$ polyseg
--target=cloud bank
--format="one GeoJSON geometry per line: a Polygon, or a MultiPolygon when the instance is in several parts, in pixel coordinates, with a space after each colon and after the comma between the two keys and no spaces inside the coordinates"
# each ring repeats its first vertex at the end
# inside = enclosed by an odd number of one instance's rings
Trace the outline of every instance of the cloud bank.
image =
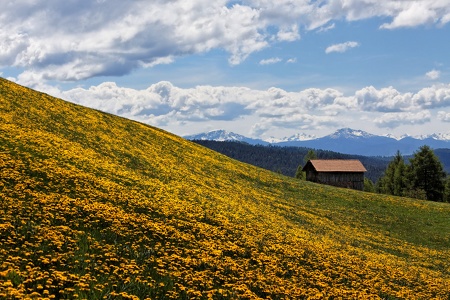
{"type": "MultiPolygon", "coordinates": [[[[0,27],[7,29],[0,32],[0,65],[26,69],[18,78],[25,80],[43,81],[47,80],[74,81],[100,76],[118,76],[127,74],[138,68],[147,68],[160,64],[171,63],[179,57],[221,49],[229,53],[229,64],[234,65],[242,63],[249,55],[280,42],[291,42],[301,39],[301,31],[319,30],[331,30],[334,25],[333,21],[343,19],[349,22],[368,18],[381,17],[389,22],[380,25],[381,29],[391,30],[402,27],[429,26],[442,26],[450,22],[450,7],[446,1],[419,0],[415,1],[394,0],[380,1],[376,0],[354,1],[329,0],[321,1],[301,1],[281,0],[276,2],[264,0],[245,0],[239,1],[221,0],[125,1],[117,0],[99,1],[16,0],[3,3],[0,13],[0,27]]],[[[328,52],[342,52],[356,45],[354,41],[329,47],[328,52]]]]}
{"type": "Polygon", "coordinates": [[[277,88],[271,88],[267,90],[256,90],[242,87],[202,86],[187,89],[179,88],[168,82],[160,82],[141,90],[120,87],[110,81],[88,89],[78,88],[63,92],[59,96],[72,102],[136,120],[160,127],[177,124],[181,125],[185,124],[204,123],[211,121],[238,121],[248,117],[252,117],[251,132],[254,136],[261,136],[270,129],[276,128],[287,129],[287,128],[309,130],[341,126],[353,121],[358,122],[364,119],[381,128],[394,128],[404,125],[426,124],[434,118],[444,122],[450,122],[450,114],[438,109],[450,108],[450,85],[434,85],[414,93],[401,93],[392,87],[377,89],[371,86],[356,91],[353,95],[347,96],[335,89],[321,89],[311,88],[296,92],[290,92],[277,88]]]}
{"type": "Polygon", "coordinates": [[[450,122],[450,113],[442,111],[439,111],[438,114],[438,119],[444,122],[450,122]]]}

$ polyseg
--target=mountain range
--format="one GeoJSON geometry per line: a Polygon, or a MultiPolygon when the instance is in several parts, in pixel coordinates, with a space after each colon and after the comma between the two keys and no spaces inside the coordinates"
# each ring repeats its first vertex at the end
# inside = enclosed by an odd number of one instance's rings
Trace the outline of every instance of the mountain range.
{"type": "Polygon", "coordinates": [[[185,139],[192,140],[236,141],[243,142],[253,145],[265,145],[288,146],[303,147],[333,151],[342,153],[369,156],[393,156],[398,150],[403,155],[408,155],[413,154],[420,146],[427,145],[434,149],[443,148],[450,148],[450,134],[436,134],[416,137],[410,136],[405,136],[398,138],[389,135],[385,136],[375,135],[361,130],[357,130],[349,128],[342,128],[331,134],[319,138],[303,134],[299,134],[281,139],[276,139],[272,138],[267,140],[257,139],[247,137],[231,132],[223,130],[218,130],[192,135],[184,136],[185,139]]]}

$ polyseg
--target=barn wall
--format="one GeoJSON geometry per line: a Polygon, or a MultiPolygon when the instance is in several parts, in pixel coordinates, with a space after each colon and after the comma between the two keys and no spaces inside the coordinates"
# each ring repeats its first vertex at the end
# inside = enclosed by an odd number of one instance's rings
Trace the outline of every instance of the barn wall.
{"type": "Polygon", "coordinates": [[[359,190],[364,190],[364,173],[356,173],[334,172],[319,173],[317,172],[307,172],[307,180],[339,187],[349,188],[359,190]]]}
{"type": "Polygon", "coordinates": [[[314,170],[307,170],[306,173],[306,180],[309,181],[317,182],[318,180],[318,173],[314,170]]]}

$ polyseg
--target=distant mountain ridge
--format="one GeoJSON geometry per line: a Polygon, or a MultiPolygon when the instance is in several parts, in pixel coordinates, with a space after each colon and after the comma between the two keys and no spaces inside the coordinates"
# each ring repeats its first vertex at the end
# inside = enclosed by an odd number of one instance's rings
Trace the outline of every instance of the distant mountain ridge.
{"type": "Polygon", "coordinates": [[[252,145],[265,145],[288,146],[304,147],[318,149],[334,151],[342,153],[369,156],[393,156],[398,150],[404,155],[409,155],[417,151],[420,146],[427,145],[434,149],[443,148],[450,148],[450,134],[435,134],[417,137],[407,136],[397,138],[390,135],[385,136],[375,135],[361,130],[357,130],[349,128],[342,128],[331,134],[326,136],[317,138],[303,134],[297,134],[293,136],[280,139],[271,138],[267,140],[249,138],[235,133],[223,130],[217,130],[183,137],[189,140],[237,141],[241,142],[245,142],[252,145]]]}
{"type": "Polygon", "coordinates": [[[214,130],[208,132],[197,134],[192,135],[184,136],[185,139],[190,140],[198,140],[221,141],[228,141],[245,142],[252,145],[267,145],[271,143],[260,139],[256,139],[245,137],[245,136],[228,131],[224,130],[214,130]]]}

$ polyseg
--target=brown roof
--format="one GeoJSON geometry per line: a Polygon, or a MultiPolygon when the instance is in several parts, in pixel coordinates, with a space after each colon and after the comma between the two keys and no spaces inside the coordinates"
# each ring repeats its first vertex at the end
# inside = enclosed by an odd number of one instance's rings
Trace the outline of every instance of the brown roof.
{"type": "Polygon", "coordinates": [[[326,160],[314,159],[309,161],[305,166],[305,169],[309,163],[312,165],[317,172],[366,172],[367,170],[359,160],[326,160]]]}

